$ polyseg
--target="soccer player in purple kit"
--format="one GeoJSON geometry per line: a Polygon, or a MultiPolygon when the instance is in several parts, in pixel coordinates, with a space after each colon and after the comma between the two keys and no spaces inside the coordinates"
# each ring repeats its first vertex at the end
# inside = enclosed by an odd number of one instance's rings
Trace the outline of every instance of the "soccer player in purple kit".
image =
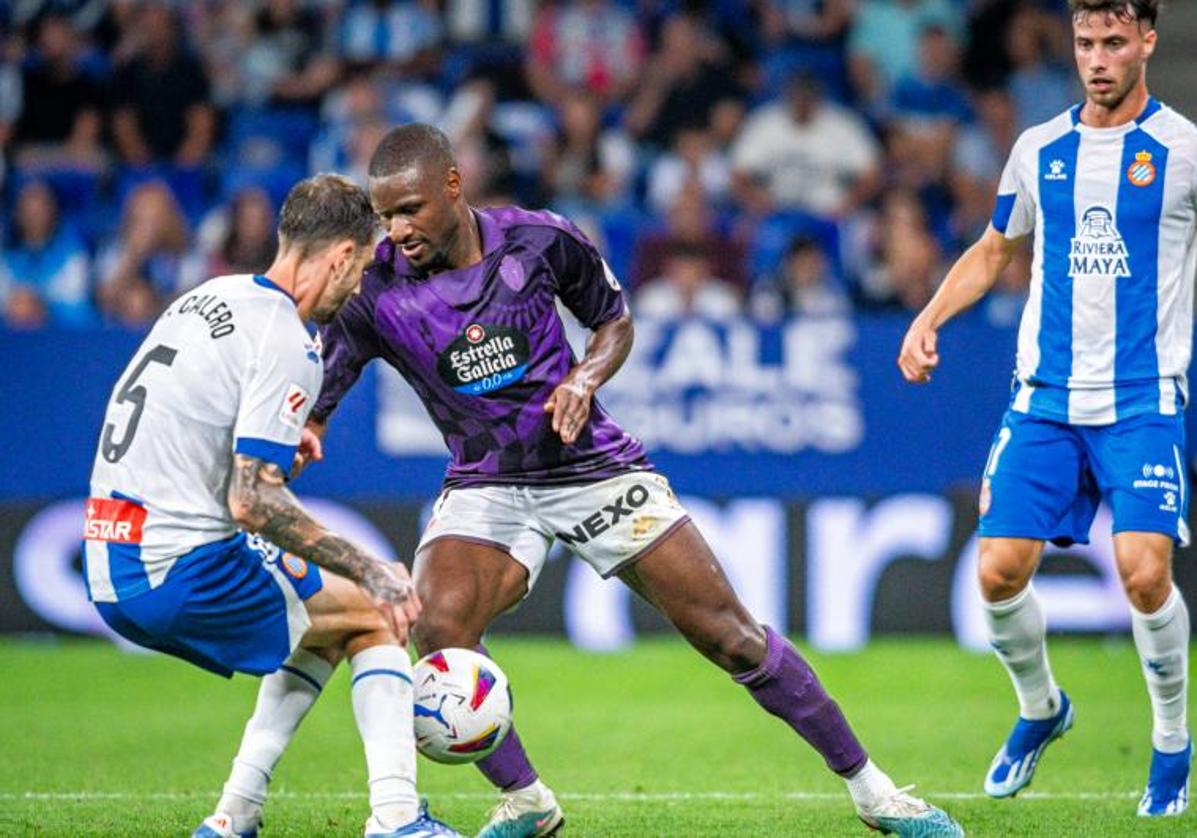
{"type": "MultiPolygon", "coordinates": [[[[417,551],[414,579],[424,611],[412,634],[422,654],[445,647],[478,648],[489,623],[529,593],[556,537],[605,577],[616,575],[666,616],[696,649],[742,684],[761,706],[790,725],[844,778],[858,814],[867,825],[900,835],[955,836],[964,832],[945,812],[905,792],[872,762],[808,663],[784,637],[754,621],[733,591],[716,559],[661,475],[654,472],[639,441],[622,430],[593,398],[598,388],[620,369],[633,343],[632,321],[617,279],[580,230],[558,215],[515,208],[475,209],[467,203],[450,144],[436,128],[413,123],[388,132],[369,163],[370,194],[387,232],[363,278],[362,290],[323,332],[325,375],[300,453],[307,461],[323,458],[321,439],[330,415],[369,361],[379,357],[399,371],[418,394],[453,455],[443,490],[417,551]],[[557,298],[593,333],[579,361],[565,339],[557,298]]],[[[500,747],[477,765],[502,796],[480,836],[487,838],[554,835],[564,816],[551,790],[539,778],[513,729],[500,747]]]]}

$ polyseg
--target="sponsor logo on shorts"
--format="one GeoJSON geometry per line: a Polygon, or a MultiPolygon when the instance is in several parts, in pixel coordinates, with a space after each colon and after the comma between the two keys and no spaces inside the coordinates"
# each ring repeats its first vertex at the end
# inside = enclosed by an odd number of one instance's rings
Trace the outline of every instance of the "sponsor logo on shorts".
{"type": "Polygon", "coordinates": [[[632,523],[632,533],[634,538],[643,538],[655,530],[661,521],[657,516],[645,515],[636,517],[632,523]]]}
{"type": "Polygon", "coordinates": [[[626,490],[623,494],[616,496],[612,503],[606,505],[585,517],[568,532],[556,532],[555,536],[567,545],[584,544],[615,526],[625,519],[632,517],[633,511],[645,505],[650,497],[649,489],[641,483],[636,483],[626,490]]]}
{"type": "Polygon", "coordinates": [[[1169,465],[1154,463],[1145,463],[1140,470],[1141,477],[1132,481],[1132,488],[1136,490],[1160,490],[1159,498],[1162,502],[1158,506],[1160,511],[1174,513],[1179,511],[1180,484],[1176,481],[1177,476],[1175,467],[1169,465]]]}
{"type": "Polygon", "coordinates": [[[442,380],[456,391],[470,395],[484,396],[509,386],[521,380],[527,371],[530,353],[528,338],[523,333],[511,327],[473,323],[465,328],[464,333],[446,347],[438,356],[437,370],[442,380]]]}
{"type": "Polygon", "coordinates": [[[286,573],[296,579],[301,579],[305,578],[309,571],[309,567],[307,561],[290,554],[283,554],[281,562],[286,573]]]}
{"type": "Polygon", "coordinates": [[[256,534],[247,534],[246,539],[246,545],[260,555],[265,562],[276,562],[279,558],[281,551],[279,547],[256,534]]]}
{"type": "Polygon", "coordinates": [[[142,506],[129,500],[92,498],[87,501],[85,516],[84,539],[129,544],[139,544],[142,539],[142,530],[148,511],[142,506]]]}

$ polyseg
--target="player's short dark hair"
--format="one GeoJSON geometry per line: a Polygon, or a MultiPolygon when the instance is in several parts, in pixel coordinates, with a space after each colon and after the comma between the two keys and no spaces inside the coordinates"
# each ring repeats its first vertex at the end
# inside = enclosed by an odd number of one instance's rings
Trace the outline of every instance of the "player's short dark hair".
{"type": "Polygon", "coordinates": [[[368,171],[369,177],[388,177],[413,166],[446,172],[456,164],[449,140],[442,132],[433,126],[421,123],[411,123],[392,129],[382,139],[371,157],[368,171]]]}
{"type": "Polygon", "coordinates": [[[341,175],[321,173],[300,181],[288,193],[280,212],[279,235],[281,247],[298,247],[302,258],[334,243],[349,239],[360,245],[369,245],[377,232],[377,220],[366,192],[351,180],[341,175]]]}
{"type": "Polygon", "coordinates": [[[1162,0],[1069,0],[1069,8],[1074,18],[1079,15],[1088,15],[1094,13],[1112,14],[1120,20],[1146,22],[1151,28],[1155,27],[1162,4],[1162,0]]]}

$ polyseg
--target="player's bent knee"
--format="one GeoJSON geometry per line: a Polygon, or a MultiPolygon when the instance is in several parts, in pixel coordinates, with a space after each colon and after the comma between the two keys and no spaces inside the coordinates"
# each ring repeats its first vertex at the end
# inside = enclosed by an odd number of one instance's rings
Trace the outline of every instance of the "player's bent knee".
{"type": "Polygon", "coordinates": [[[389,628],[383,627],[382,628],[347,634],[343,644],[343,656],[348,659],[352,658],[362,651],[373,647],[387,645],[401,645],[389,628]]]}
{"type": "Polygon", "coordinates": [[[1143,613],[1154,613],[1163,605],[1171,591],[1172,585],[1171,573],[1168,567],[1155,563],[1141,565],[1123,572],[1122,581],[1129,602],[1137,610],[1143,613]]]}
{"type": "Polygon", "coordinates": [[[413,640],[419,653],[424,655],[436,650],[455,647],[460,648],[474,648],[481,640],[482,628],[471,625],[470,621],[457,619],[450,613],[440,613],[426,607],[420,618],[413,627],[413,640]]]}
{"type": "Polygon", "coordinates": [[[733,634],[724,641],[720,650],[727,663],[724,668],[733,673],[747,672],[758,667],[766,656],[766,636],[764,630],[758,625],[749,626],[738,626],[733,634]]]}
{"type": "Polygon", "coordinates": [[[1022,568],[1010,563],[993,563],[989,564],[982,563],[978,569],[978,577],[981,591],[985,601],[998,602],[1014,597],[1026,588],[1031,575],[1022,568]]]}
{"type": "Polygon", "coordinates": [[[310,623],[302,642],[305,647],[325,647],[344,649],[349,638],[378,631],[390,633],[382,616],[358,585],[335,574],[325,573],[321,590],[305,601],[310,623]]]}
{"type": "Polygon", "coordinates": [[[755,623],[745,623],[738,620],[728,619],[721,622],[718,628],[710,632],[687,632],[687,639],[709,659],[726,671],[733,673],[745,672],[754,669],[763,661],[766,651],[766,636],[762,627],[755,623]]]}

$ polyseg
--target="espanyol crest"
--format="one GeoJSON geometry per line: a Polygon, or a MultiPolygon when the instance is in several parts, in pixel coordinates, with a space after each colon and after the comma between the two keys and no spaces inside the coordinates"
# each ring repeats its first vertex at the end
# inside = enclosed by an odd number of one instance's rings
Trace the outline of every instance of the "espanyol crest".
{"type": "Polygon", "coordinates": [[[1155,181],[1157,172],[1153,162],[1153,155],[1146,151],[1141,151],[1136,154],[1135,160],[1127,170],[1127,177],[1131,184],[1138,187],[1146,187],[1155,181]]]}

